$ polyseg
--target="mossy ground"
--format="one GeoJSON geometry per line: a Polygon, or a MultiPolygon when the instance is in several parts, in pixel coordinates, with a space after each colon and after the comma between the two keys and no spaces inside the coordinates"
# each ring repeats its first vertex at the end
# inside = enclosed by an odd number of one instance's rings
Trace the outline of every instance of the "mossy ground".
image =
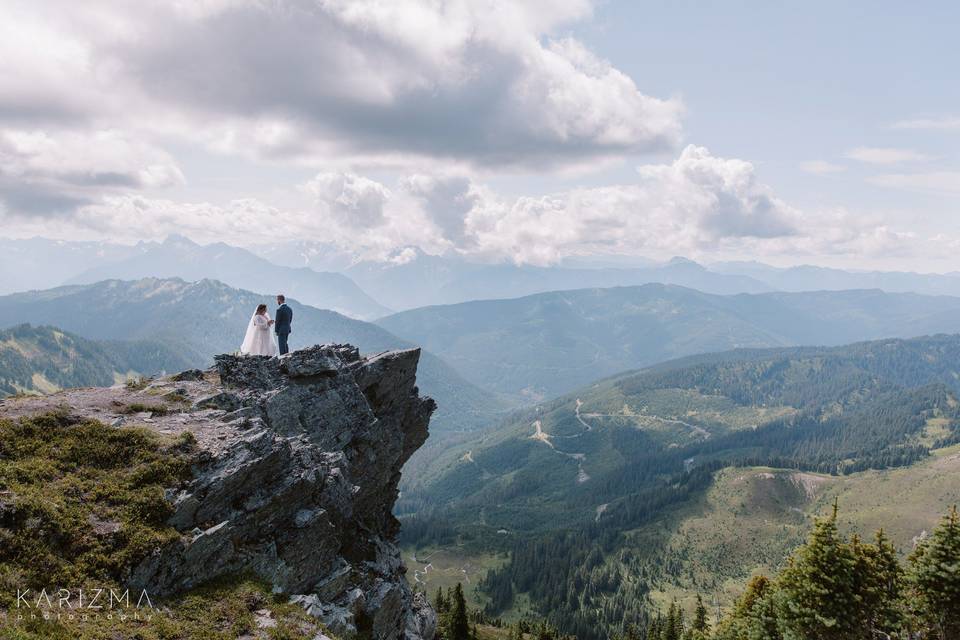
{"type": "Polygon", "coordinates": [[[189,432],[178,438],[163,438],[143,428],[113,428],[93,420],[79,420],[62,411],[15,420],[0,420],[0,639],[25,640],[81,638],[202,639],[236,638],[245,634],[258,638],[289,639],[314,637],[320,627],[301,610],[274,597],[267,586],[245,577],[226,578],[168,601],[151,603],[158,609],[127,609],[128,617],[103,615],[52,622],[37,618],[17,619],[16,589],[46,590],[121,587],[131,567],[181,534],[165,524],[172,510],[163,492],[188,480],[196,442],[189,432]],[[270,619],[267,624],[257,624],[257,617],[270,619]],[[140,612],[141,620],[133,620],[133,612],[140,612]]]}
{"type": "Polygon", "coordinates": [[[233,640],[244,637],[268,640],[310,640],[325,629],[298,606],[288,604],[285,598],[272,594],[265,583],[246,577],[230,576],[193,590],[189,593],[157,606],[156,610],[134,609],[125,619],[115,616],[109,619],[103,614],[83,620],[78,616],[74,621],[52,622],[39,619],[17,621],[12,613],[6,622],[0,618],[0,640],[113,640],[124,639],[149,640],[233,640]],[[140,620],[134,618],[133,611],[139,611],[140,620]]]}
{"type": "MultiPolygon", "coordinates": [[[[5,586],[11,581],[32,587],[72,585],[78,587],[85,583],[123,580],[125,571],[145,556],[177,537],[177,532],[164,524],[172,511],[163,491],[184,482],[190,475],[192,441],[188,437],[165,441],[145,428],[113,428],[92,420],[78,420],[61,411],[15,421],[0,419],[0,565],[0,585],[5,586]]],[[[0,606],[10,597],[7,589],[0,589],[0,606]]]]}

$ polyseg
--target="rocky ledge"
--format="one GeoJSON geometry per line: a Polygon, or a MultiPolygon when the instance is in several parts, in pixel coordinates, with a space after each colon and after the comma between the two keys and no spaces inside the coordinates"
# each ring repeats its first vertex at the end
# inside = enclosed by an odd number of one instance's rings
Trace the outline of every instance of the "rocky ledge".
{"type": "Polygon", "coordinates": [[[328,345],[297,351],[282,359],[226,355],[217,357],[214,370],[190,371],[137,386],[74,390],[44,398],[19,398],[1,403],[3,416],[30,415],[62,405],[78,417],[93,418],[114,426],[139,425],[169,436],[191,431],[198,451],[190,482],[167,492],[175,512],[168,522],[182,534],[177,542],[162,548],[130,571],[130,586],[161,595],[178,593],[225,573],[253,572],[326,623],[333,633],[381,639],[432,640],[436,628],[435,615],[421,595],[411,593],[395,540],[400,525],[392,514],[402,465],[426,439],[434,400],[419,397],[415,379],[420,350],[393,351],[365,358],[349,345],[328,345]]]}

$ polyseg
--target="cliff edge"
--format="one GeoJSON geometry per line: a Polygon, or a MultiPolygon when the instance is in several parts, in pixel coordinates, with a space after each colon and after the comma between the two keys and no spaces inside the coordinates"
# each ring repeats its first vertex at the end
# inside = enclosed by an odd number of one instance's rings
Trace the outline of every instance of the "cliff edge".
{"type": "Polygon", "coordinates": [[[167,523],[180,535],[129,569],[126,582],[133,589],[143,588],[161,597],[183,592],[219,576],[234,573],[253,574],[324,622],[333,633],[381,639],[432,640],[437,619],[424,598],[411,592],[395,540],[400,525],[392,513],[403,463],[425,442],[435,401],[419,396],[415,378],[420,350],[393,351],[365,358],[349,345],[324,345],[298,351],[283,359],[218,355],[215,369],[191,371],[138,385],[73,390],[47,397],[13,398],[0,403],[3,418],[29,416],[59,408],[80,419],[94,419],[117,428],[142,426],[163,436],[181,436],[189,430],[196,442],[189,480],[166,491],[173,512],[167,523]]]}

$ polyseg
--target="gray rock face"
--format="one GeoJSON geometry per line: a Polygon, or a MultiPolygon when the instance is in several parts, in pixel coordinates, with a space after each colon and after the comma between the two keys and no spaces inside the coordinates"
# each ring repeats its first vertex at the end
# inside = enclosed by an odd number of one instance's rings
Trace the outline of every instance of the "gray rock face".
{"type": "MultiPolygon", "coordinates": [[[[185,590],[224,573],[252,571],[325,622],[334,633],[387,640],[432,640],[437,620],[425,599],[411,593],[395,540],[400,525],[392,514],[402,465],[426,439],[434,400],[419,397],[415,379],[420,350],[393,351],[364,359],[353,346],[333,345],[300,350],[283,359],[243,356],[218,356],[215,371],[158,380],[140,392],[117,387],[106,390],[78,390],[65,394],[73,411],[109,423],[122,405],[140,401],[143,396],[174,398],[182,410],[152,417],[148,427],[169,435],[188,430],[195,435],[200,454],[189,485],[167,492],[176,510],[169,523],[182,533],[181,540],[158,551],[131,571],[129,586],[162,596],[185,590]]],[[[30,413],[37,399],[4,405],[6,414],[30,413]]]]}

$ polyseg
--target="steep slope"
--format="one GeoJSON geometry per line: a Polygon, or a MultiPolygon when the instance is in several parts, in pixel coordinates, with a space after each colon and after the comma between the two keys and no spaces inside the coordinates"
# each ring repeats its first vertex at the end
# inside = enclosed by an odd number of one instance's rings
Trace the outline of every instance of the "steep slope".
{"type": "MultiPolygon", "coordinates": [[[[94,340],[149,340],[162,342],[193,366],[208,367],[214,354],[235,352],[241,343],[250,315],[259,303],[271,303],[270,296],[232,288],[212,280],[189,283],[182,280],[149,278],[137,281],[109,281],[88,285],[77,285],[0,297],[0,327],[12,326],[26,320],[40,324],[51,324],[94,340]]],[[[445,363],[425,352],[421,360],[419,381],[424,391],[442,403],[435,420],[438,432],[471,430],[488,421],[503,408],[499,401],[465,381],[445,363]]],[[[369,352],[415,346],[375,325],[352,319],[331,311],[310,307],[289,299],[295,314],[292,348],[321,343],[350,342],[369,352]]]]}
{"type": "Polygon", "coordinates": [[[132,280],[149,277],[168,278],[181,278],[188,281],[198,281],[206,278],[215,279],[235,287],[274,294],[285,293],[309,305],[332,310],[355,318],[373,318],[388,313],[388,309],[375,301],[346,276],[338,273],[320,272],[305,267],[295,268],[278,266],[243,249],[220,243],[200,245],[180,236],[171,236],[161,243],[140,243],[136,248],[136,253],[128,258],[91,268],[71,278],[66,284],[87,284],[110,279],[132,280]]]}
{"type": "MultiPolygon", "coordinates": [[[[354,347],[339,345],[296,351],[286,360],[218,355],[216,370],[191,372],[158,381],[139,392],[124,388],[73,391],[46,398],[17,398],[0,402],[0,441],[6,465],[0,474],[4,489],[0,520],[6,535],[0,553],[0,575],[9,576],[18,571],[24,588],[39,590],[66,574],[82,584],[122,585],[136,595],[146,591],[155,600],[167,599],[224,576],[252,575],[298,604],[339,636],[395,640],[432,640],[436,618],[423,597],[411,593],[395,540],[400,525],[391,513],[403,464],[425,440],[434,402],[417,394],[416,377],[419,350],[394,351],[363,359],[354,347]],[[54,508],[37,508],[36,494],[61,481],[72,489],[51,498],[54,508]],[[107,491],[86,488],[83,483],[111,469],[107,491]],[[37,531],[57,530],[60,537],[35,535],[37,531]],[[129,458],[101,445],[110,441],[129,458]],[[42,466],[44,474],[15,472],[42,466]],[[48,568],[39,572],[25,558],[48,568]],[[123,504],[132,495],[139,503],[123,504]]],[[[66,626],[81,624],[71,615],[66,626]]],[[[274,637],[293,637],[279,629],[274,637]]]]}
{"type": "Polygon", "coordinates": [[[551,397],[612,374],[687,355],[743,347],[768,347],[803,344],[835,345],[854,341],[960,330],[960,298],[920,296],[913,294],[886,294],[879,290],[719,296],[674,286],[654,285],[544,293],[517,299],[482,301],[412,310],[381,319],[379,325],[440,355],[469,380],[487,389],[530,399],[551,397]]]}
{"type": "Polygon", "coordinates": [[[49,326],[35,327],[27,324],[0,331],[0,396],[23,392],[32,393],[48,393],[70,387],[109,386],[133,376],[180,370],[190,363],[163,343],[152,341],[91,341],[49,326]]]}

